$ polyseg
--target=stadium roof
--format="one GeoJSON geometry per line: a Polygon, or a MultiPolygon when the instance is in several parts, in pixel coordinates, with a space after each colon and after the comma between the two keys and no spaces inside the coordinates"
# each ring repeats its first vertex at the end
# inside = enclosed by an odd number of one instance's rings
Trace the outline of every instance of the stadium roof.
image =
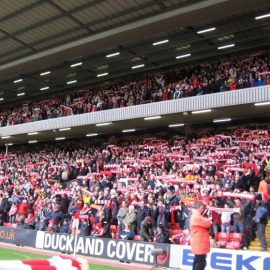
{"type": "Polygon", "coordinates": [[[173,65],[187,63],[193,63],[200,60],[214,59],[223,55],[230,56],[240,52],[249,51],[259,48],[267,48],[270,43],[270,17],[254,18],[270,13],[270,0],[207,0],[203,1],[191,0],[89,0],[67,0],[63,1],[51,0],[35,0],[13,1],[4,0],[0,2],[0,98],[4,98],[2,104],[12,100],[14,101],[33,96],[60,90],[77,87],[109,79],[173,65]],[[225,45],[232,45],[227,48],[217,49],[225,45]],[[27,93],[19,98],[17,94],[27,93]],[[135,65],[141,67],[132,69],[135,65]],[[115,56],[105,57],[110,54],[115,56]]]}

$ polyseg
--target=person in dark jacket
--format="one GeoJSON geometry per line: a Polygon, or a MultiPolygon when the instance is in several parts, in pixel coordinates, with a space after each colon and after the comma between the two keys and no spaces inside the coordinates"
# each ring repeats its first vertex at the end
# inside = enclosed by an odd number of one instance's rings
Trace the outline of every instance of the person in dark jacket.
{"type": "Polygon", "coordinates": [[[63,233],[68,234],[70,229],[70,224],[68,223],[68,219],[64,219],[63,223],[60,228],[60,233],[63,233]]]}
{"type": "Polygon", "coordinates": [[[179,205],[179,197],[178,199],[175,193],[175,189],[174,186],[170,186],[172,187],[169,187],[168,196],[168,205],[171,206],[175,205],[179,205]]]}
{"type": "Polygon", "coordinates": [[[168,223],[167,223],[169,212],[169,210],[167,210],[165,204],[164,205],[163,201],[159,201],[158,203],[157,210],[157,225],[159,225],[163,226],[164,229],[167,228],[168,223]]]}
{"type": "Polygon", "coordinates": [[[51,215],[51,218],[50,219],[54,221],[54,224],[57,224],[62,220],[63,216],[64,216],[62,210],[61,212],[60,206],[59,204],[55,204],[53,211],[51,215]]]}
{"type": "Polygon", "coordinates": [[[3,214],[2,218],[3,216],[3,222],[6,222],[7,220],[7,214],[11,206],[11,202],[8,198],[8,195],[4,193],[3,196],[3,197],[0,207],[0,212],[1,210],[3,214]]]}
{"type": "Polygon", "coordinates": [[[164,230],[162,225],[158,225],[157,228],[157,233],[155,237],[154,238],[154,242],[161,243],[169,243],[169,240],[168,235],[164,230]]]}
{"type": "Polygon", "coordinates": [[[143,221],[147,215],[148,217],[149,215],[149,210],[147,206],[146,206],[144,201],[142,200],[140,203],[139,208],[137,210],[137,216],[136,220],[137,224],[137,234],[140,235],[140,226],[143,221]]]}
{"type": "Polygon", "coordinates": [[[62,198],[60,206],[61,212],[62,210],[63,214],[67,214],[68,213],[69,205],[70,201],[67,195],[68,194],[64,194],[60,197],[62,198]]]}
{"type": "Polygon", "coordinates": [[[111,204],[111,212],[112,220],[112,224],[117,225],[117,216],[119,209],[120,203],[117,197],[116,196],[117,194],[115,190],[113,188],[110,192],[111,204]]]}
{"type": "Polygon", "coordinates": [[[145,241],[152,242],[153,229],[153,225],[152,218],[149,216],[147,216],[141,224],[140,236],[141,240],[141,241],[145,241]]]}
{"type": "Polygon", "coordinates": [[[242,247],[243,249],[247,249],[248,244],[247,237],[244,230],[244,221],[246,216],[247,208],[249,204],[249,202],[248,201],[244,202],[245,201],[241,202],[242,201],[238,198],[236,199],[235,200],[235,206],[236,208],[240,208],[240,212],[239,213],[235,213],[233,214],[234,226],[234,232],[238,233],[239,232],[241,233],[243,241],[242,242],[242,247]]]}
{"type": "Polygon", "coordinates": [[[81,225],[80,230],[80,231],[79,235],[82,236],[89,236],[91,233],[91,225],[89,224],[89,220],[85,218],[84,218],[81,225]]]}
{"type": "Polygon", "coordinates": [[[256,196],[256,200],[258,204],[258,208],[257,208],[255,217],[255,221],[257,228],[257,232],[261,245],[261,250],[263,251],[267,251],[267,244],[265,234],[265,229],[268,222],[268,212],[266,204],[262,201],[262,197],[260,193],[256,196]],[[260,197],[258,196],[259,194],[260,196],[260,197]]]}

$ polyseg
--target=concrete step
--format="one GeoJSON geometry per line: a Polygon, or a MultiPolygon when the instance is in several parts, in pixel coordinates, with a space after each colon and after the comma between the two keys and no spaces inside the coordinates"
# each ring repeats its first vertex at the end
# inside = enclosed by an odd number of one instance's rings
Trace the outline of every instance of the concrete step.
{"type": "Polygon", "coordinates": [[[251,241],[249,246],[250,248],[253,247],[260,247],[261,245],[259,241],[251,241]]]}
{"type": "MultiPolygon", "coordinates": [[[[257,242],[258,240],[259,242],[259,238],[257,236],[253,241],[257,242]]],[[[268,238],[266,238],[266,242],[270,243],[270,239],[268,238]]]]}
{"type": "MultiPolygon", "coordinates": [[[[249,250],[260,251],[261,247],[259,246],[257,247],[249,247],[249,250]]],[[[268,251],[269,253],[270,249],[269,247],[267,253],[268,251]]],[[[266,251],[265,250],[265,252],[266,252],[266,251]]]]}

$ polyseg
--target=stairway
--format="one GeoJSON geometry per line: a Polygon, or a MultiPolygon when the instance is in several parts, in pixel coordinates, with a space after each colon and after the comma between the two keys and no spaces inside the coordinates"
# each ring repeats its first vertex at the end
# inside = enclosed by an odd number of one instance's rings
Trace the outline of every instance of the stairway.
{"type": "MultiPolygon", "coordinates": [[[[258,237],[257,235],[253,242],[252,240],[250,243],[249,249],[252,250],[259,250],[261,249],[261,245],[258,237]]],[[[267,223],[265,233],[268,250],[269,252],[270,250],[270,220],[269,218],[268,225],[267,223]]]]}

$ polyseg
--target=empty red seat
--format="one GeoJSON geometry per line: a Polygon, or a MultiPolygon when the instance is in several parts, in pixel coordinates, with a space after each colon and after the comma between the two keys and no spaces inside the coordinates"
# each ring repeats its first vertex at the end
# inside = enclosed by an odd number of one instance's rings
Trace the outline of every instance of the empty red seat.
{"type": "Polygon", "coordinates": [[[135,235],[134,239],[132,240],[136,241],[140,241],[141,239],[140,240],[140,235],[135,235]]]}
{"type": "Polygon", "coordinates": [[[223,247],[227,247],[226,246],[229,241],[230,234],[228,233],[223,232],[219,232],[218,234],[217,232],[215,239],[216,237],[216,240],[218,247],[225,248],[223,247]]]}
{"type": "Polygon", "coordinates": [[[240,249],[241,247],[242,241],[242,237],[241,233],[230,233],[229,241],[226,245],[226,248],[235,249],[240,249]]]}

